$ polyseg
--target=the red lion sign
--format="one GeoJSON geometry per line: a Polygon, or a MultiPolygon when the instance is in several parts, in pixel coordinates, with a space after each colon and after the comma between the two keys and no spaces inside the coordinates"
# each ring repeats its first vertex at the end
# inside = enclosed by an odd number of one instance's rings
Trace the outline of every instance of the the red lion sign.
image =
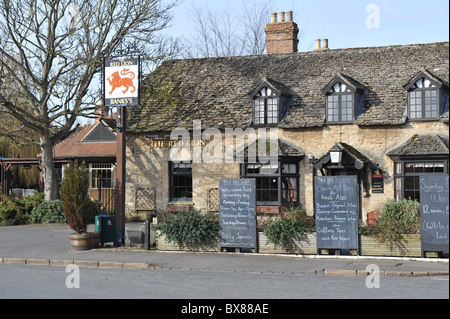
{"type": "Polygon", "coordinates": [[[134,72],[130,71],[130,69],[124,69],[120,72],[119,76],[119,72],[115,72],[107,79],[112,88],[109,94],[112,95],[116,88],[123,87],[125,88],[123,92],[124,95],[130,88],[131,87],[132,88],[131,93],[133,93],[136,91],[136,87],[133,84],[133,80],[134,80],[136,76],[134,72]],[[121,77],[120,75],[121,75],[125,77],[121,77]]]}
{"type": "Polygon", "coordinates": [[[135,105],[139,105],[140,66],[140,62],[139,58],[122,58],[124,59],[106,60],[105,65],[103,79],[104,79],[103,86],[105,106],[135,105]]]}

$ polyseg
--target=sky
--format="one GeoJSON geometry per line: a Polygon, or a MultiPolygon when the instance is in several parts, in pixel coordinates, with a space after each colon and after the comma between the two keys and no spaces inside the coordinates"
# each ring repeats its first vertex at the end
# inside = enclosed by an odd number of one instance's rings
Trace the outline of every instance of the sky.
{"type": "MultiPolygon", "coordinates": [[[[315,39],[329,39],[329,48],[332,49],[397,45],[437,42],[449,42],[449,0],[319,0],[315,1],[297,0],[273,0],[275,12],[292,10],[294,14],[294,20],[299,26],[302,34],[299,45],[299,51],[312,51],[315,47],[315,39]]],[[[174,19],[171,27],[165,31],[174,37],[185,37],[192,33],[194,16],[190,12],[193,3],[199,5],[207,3],[214,9],[228,5],[239,16],[244,0],[180,0],[181,2],[173,11],[174,19]]],[[[268,0],[253,0],[263,3],[268,0]]]]}

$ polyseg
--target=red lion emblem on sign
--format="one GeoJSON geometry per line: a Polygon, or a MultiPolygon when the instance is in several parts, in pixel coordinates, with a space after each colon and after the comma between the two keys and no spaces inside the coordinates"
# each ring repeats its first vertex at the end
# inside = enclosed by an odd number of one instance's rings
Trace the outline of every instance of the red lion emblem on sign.
{"type": "Polygon", "coordinates": [[[132,90],[131,93],[133,93],[137,90],[133,84],[133,80],[135,79],[135,75],[134,72],[130,71],[130,69],[124,69],[120,72],[119,76],[119,71],[115,72],[107,79],[110,84],[112,88],[110,92],[109,91],[110,96],[114,91],[117,88],[121,87],[125,87],[125,90],[123,91],[124,95],[129,89],[131,86],[132,90]],[[120,75],[124,76],[130,75],[130,77],[121,77],[120,75]]]}

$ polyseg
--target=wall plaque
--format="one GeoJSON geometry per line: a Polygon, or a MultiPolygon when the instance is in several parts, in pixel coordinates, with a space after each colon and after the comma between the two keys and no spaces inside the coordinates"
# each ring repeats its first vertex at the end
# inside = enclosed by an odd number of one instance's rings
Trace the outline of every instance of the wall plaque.
{"type": "Polygon", "coordinates": [[[383,194],[384,192],[384,178],[383,173],[380,169],[376,169],[372,171],[372,193],[375,194],[383,194]]]}

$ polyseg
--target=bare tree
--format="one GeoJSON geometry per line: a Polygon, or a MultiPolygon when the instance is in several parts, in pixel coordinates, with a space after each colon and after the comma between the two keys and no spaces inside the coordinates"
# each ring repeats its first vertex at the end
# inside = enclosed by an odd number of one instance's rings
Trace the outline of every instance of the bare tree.
{"type": "Polygon", "coordinates": [[[259,55],[264,53],[266,49],[266,43],[265,28],[269,20],[270,13],[273,12],[274,2],[273,0],[268,0],[262,3],[257,1],[245,1],[244,6],[243,13],[241,17],[244,32],[243,35],[242,43],[247,53],[253,55],[259,55]]]}
{"type": "Polygon", "coordinates": [[[264,2],[254,0],[250,1],[245,1],[242,12],[236,14],[229,5],[222,8],[213,9],[206,3],[199,5],[192,4],[191,15],[194,19],[194,33],[192,37],[185,39],[185,49],[183,56],[188,58],[207,57],[223,57],[243,55],[258,55],[264,53],[265,49],[265,26],[269,22],[269,18],[274,6],[274,0],[265,0],[264,2]]]}
{"type": "Polygon", "coordinates": [[[20,125],[16,127],[0,127],[3,134],[10,135],[25,128],[38,133],[42,152],[42,164],[45,187],[45,198],[49,200],[57,198],[57,193],[52,150],[54,145],[65,138],[75,130],[77,117],[82,116],[92,116],[95,104],[99,101],[98,87],[93,90],[91,84],[94,78],[101,70],[103,56],[107,57],[122,41],[136,41],[148,53],[147,58],[154,62],[168,54],[158,32],[166,28],[171,20],[171,9],[176,5],[176,1],[152,0],[0,0],[0,110],[14,117],[20,125]]]}

